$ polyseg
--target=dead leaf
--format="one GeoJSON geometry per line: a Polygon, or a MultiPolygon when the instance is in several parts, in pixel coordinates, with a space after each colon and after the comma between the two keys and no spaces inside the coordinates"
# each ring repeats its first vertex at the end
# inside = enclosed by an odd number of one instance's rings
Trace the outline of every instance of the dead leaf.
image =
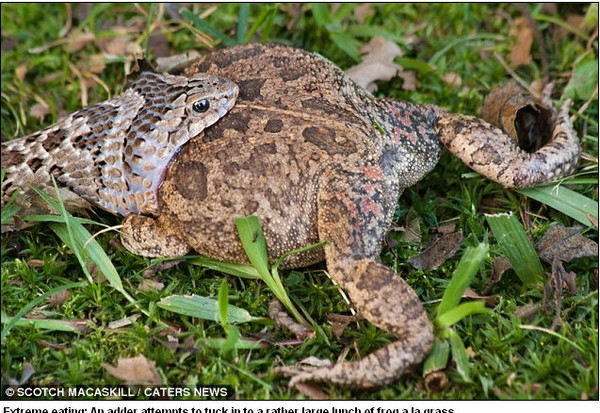
{"type": "Polygon", "coordinates": [[[46,301],[47,304],[49,308],[55,308],[59,306],[72,296],[72,293],[68,290],[64,290],[56,293],[50,296],[46,301]]]}
{"type": "Polygon", "coordinates": [[[37,119],[41,121],[45,118],[44,117],[50,114],[50,106],[39,103],[34,103],[31,107],[29,111],[29,115],[32,117],[37,119]]]}
{"type": "Polygon", "coordinates": [[[160,291],[164,288],[165,284],[161,282],[148,279],[143,279],[138,287],[139,290],[144,291],[151,291],[153,290],[160,291]]]}
{"type": "Polygon", "coordinates": [[[378,36],[374,38],[359,50],[363,55],[362,62],[355,66],[348,69],[346,73],[349,77],[362,87],[370,91],[376,90],[376,81],[388,81],[395,76],[402,69],[392,61],[403,54],[400,48],[394,43],[378,36]]]}
{"type": "Polygon", "coordinates": [[[194,50],[187,53],[175,55],[167,57],[160,57],[156,58],[156,67],[159,72],[177,73],[181,72],[201,55],[198,52],[194,50]]]}
{"type": "Polygon", "coordinates": [[[112,330],[124,327],[130,325],[137,320],[140,316],[139,314],[134,314],[134,315],[120,319],[115,321],[109,322],[107,327],[112,330]]]}
{"type": "Polygon", "coordinates": [[[327,314],[327,319],[332,323],[331,327],[333,335],[339,340],[347,327],[351,322],[356,321],[356,316],[351,316],[339,314],[332,314],[327,314]]]}
{"type": "Polygon", "coordinates": [[[561,261],[555,258],[552,263],[552,269],[550,273],[548,273],[548,280],[544,289],[544,296],[542,301],[542,305],[546,312],[550,312],[554,308],[554,316],[550,329],[554,331],[558,326],[562,325],[561,317],[562,303],[562,295],[565,283],[572,294],[576,293],[575,277],[576,277],[575,273],[566,271],[563,266],[561,261]]]}
{"type": "Polygon", "coordinates": [[[48,341],[44,340],[38,340],[37,342],[42,346],[48,348],[50,348],[58,350],[64,350],[68,348],[68,345],[66,344],[60,344],[52,343],[48,341]]]}
{"type": "Polygon", "coordinates": [[[445,224],[437,227],[436,230],[439,234],[449,234],[455,232],[456,228],[456,225],[454,224],[445,224]]]}
{"type": "Polygon", "coordinates": [[[359,24],[363,24],[366,20],[368,18],[374,15],[375,12],[374,12],[372,4],[368,3],[362,3],[360,4],[354,8],[354,15],[356,19],[359,24]]]}
{"type": "Polygon", "coordinates": [[[557,224],[550,228],[536,246],[536,249],[540,257],[546,262],[551,263],[556,259],[565,262],[569,262],[575,259],[586,257],[598,256],[598,244],[594,241],[585,237],[580,234],[581,227],[567,227],[557,224]]]}
{"type": "Polygon", "coordinates": [[[461,76],[454,72],[447,72],[442,78],[443,81],[448,85],[457,88],[461,86],[462,86],[462,81],[461,76]]]}
{"type": "Polygon", "coordinates": [[[119,358],[116,367],[106,363],[102,363],[102,366],[106,369],[108,373],[117,378],[124,381],[126,384],[149,385],[161,385],[163,384],[162,380],[158,374],[156,368],[156,363],[153,361],[149,361],[145,356],[142,355],[130,358],[119,358]]]}
{"type": "Polygon", "coordinates": [[[159,32],[156,32],[149,37],[148,42],[148,50],[151,51],[153,58],[162,57],[166,57],[172,54],[170,49],[169,42],[165,35],[159,32]]]}
{"type": "Polygon", "coordinates": [[[531,53],[531,49],[533,42],[534,34],[534,30],[529,23],[528,19],[522,17],[514,20],[513,24],[509,32],[509,36],[516,38],[517,42],[510,53],[509,60],[513,66],[526,65],[530,64],[532,60],[531,53]]]}
{"type": "Polygon", "coordinates": [[[402,231],[402,233],[400,238],[402,242],[420,246],[422,243],[419,217],[415,210],[412,207],[408,212],[405,219],[405,223],[404,227],[397,227],[394,229],[402,231]]]}
{"type": "Polygon", "coordinates": [[[447,259],[451,257],[459,250],[463,237],[462,231],[450,234],[442,234],[426,246],[422,252],[408,259],[407,262],[417,269],[433,269],[437,268],[444,263],[447,259]]]}
{"type": "Polygon", "coordinates": [[[326,359],[320,359],[314,356],[310,356],[298,361],[297,365],[298,364],[302,364],[313,367],[329,367],[333,364],[330,360],[326,359]]]}
{"type": "Polygon", "coordinates": [[[95,40],[95,33],[86,32],[76,29],[63,39],[65,40],[63,45],[63,49],[67,52],[71,53],[75,53],[79,51],[85,47],[89,43],[95,40]]]}
{"type": "Polygon", "coordinates": [[[314,383],[300,382],[296,383],[294,387],[302,394],[307,397],[313,400],[329,400],[329,396],[322,389],[322,387],[314,383]]]}
{"type": "Polygon", "coordinates": [[[303,325],[292,319],[288,313],[283,310],[281,303],[277,300],[272,300],[269,304],[269,317],[279,326],[287,329],[296,337],[303,340],[307,338],[314,337],[315,333],[303,325]]]}
{"type": "Polygon", "coordinates": [[[539,312],[542,307],[541,303],[531,303],[518,307],[514,314],[515,316],[524,320],[531,321],[535,315],[539,312]]]}
{"type": "Polygon", "coordinates": [[[10,386],[18,387],[26,384],[35,372],[35,370],[32,364],[28,362],[22,362],[22,370],[20,379],[16,379],[9,377],[7,381],[10,386]]]}
{"type": "Polygon", "coordinates": [[[18,81],[22,83],[25,78],[26,74],[28,70],[28,66],[26,62],[22,64],[18,65],[16,69],[15,70],[15,76],[18,81]]]}
{"type": "Polygon", "coordinates": [[[462,297],[476,300],[480,300],[484,302],[488,307],[494,307],[498,302],[498,295],[494,295],[484,296],[478,294],[470,288],[466,288],[468,289],[463,293],[462,297]]]}
{"type": "Polygon", "coordinates": [[[555,112],[552,107],[536,99],[529,93],[520,87],[516,81],[512,80],[496,88],[486,97],[481,114],[481,118],[504,131],[525,151],[531,152],[543,146],[550,139],[555,112]]]}
{"type": "Polygon", "coordinates": [[[482,294],[487,295],[491,290],[501,279],[504,273],[512,267],[509,261],[506,257],[502,256],[500,257],[496,257],[492,262],[492,274],[488,283],[484,289],[482,290],[482,294]]]}
{"type": "Polygon", "coordinates": [[[413,91],[417,89],[419,84],[416,77],[416,73],[413,71],[404,71],[402,70],[398,72],[397,77],[401,78],[403,80],[402,89],[405,90],[413,91]]]}
{"type": "Polygon", "coordinates": [[[159,340],[160,343],[167,348],[171,350],[175,351],[180,347],[179,340],[178,338],[174,336],[169,334],[168,336],[167,334],[167,341],[163,341],[159,340]]]}
{"type": "Polygon", "coordinates": [[[142,277],[145,278],[151,278],[159,272],[173,267],[185,261],[180,259],[173,259],[175,260],[164,261],[157,264],[148,268],[143,272],[142,277]]]}

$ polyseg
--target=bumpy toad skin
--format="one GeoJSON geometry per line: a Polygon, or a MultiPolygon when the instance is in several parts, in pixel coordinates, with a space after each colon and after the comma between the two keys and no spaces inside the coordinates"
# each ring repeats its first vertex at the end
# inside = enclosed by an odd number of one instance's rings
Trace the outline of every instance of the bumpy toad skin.
{"type": "Polygon", "coordinates": [[[235,217],[255,214],[262,220],[272,260],[291,250],[323,240],[330,242],[324,248],[293,256],[286,261],[288,267],[304,266],[326,259],[329,275],[349,296],[361,316],[397,337],[397,341],[376,351],[360,360],[340,363],[328,368],[304,369],[289,366],[280,371],[292,377],[290,384],[305,381],[323,381],[356,388],[370,388],[392,382],[422,360],[429,351],[433,340],[433,328],[416,294],[403,279],[380,263],[378,256],[401,191],[419,181],[437,163],[443,144],[475,170],[507,186],[530,186],[563,176],[574,169],[580,149],[564,108],[556,119],[552,141],[533,155],[520,151],[504,133],[479,119],[453,114],[434,106],[417,106],[410,103],[374,98],[328,61],[310,53],[281,46],[249,45],[218,51],[201,58],[187,70],[187,77],[205,74],[228,78],[240,87],[236,105],[222,119],[189,141],[168,167],[158,194],[159,215],[129,214],[124,222],[122,242],[132,252],[146,256],[178,256],[193,250],[213,258],[235,262],[247,262],[234,226],[235,217]]]}
{"type": "Polygon", "coordinates": [[[124,244],[132,251],[147,256],[180,255],[190,250],[226,261],[246,262],[234,225],[234,217],[256,214],[262,220],[272,260],[291,250],[323,240],[330,241],[324,249],[292,257],[286,262],[289,267],[305,266],[326,259],[330,277],[347,291],[359,314],[379,327],[395,335],[399,340],[357,361],[340,363],[330,368],[305,369],[289,366],[279,371],[292,377],[290,385],[301,381],[326,381],[349,387],[370,388],[391,382],[424,358],[433,342],[433,330],[419,299],[403,279],[380,263],[378,257],[399,196],[405,188],[417,182],[437,163],[443,143],[475,170],[507,186],[530,186],[563,176],[575,168],[579,152],[578,141],[568,121],[566,105],[557,119],[551,143],[534,154],[524,153],[498,129],[476,118],[453,114],[434,106],[416,106],[409,103],[374,98],[356,85],[331,63],[306,52],[279,46],[248,45],[219,51],[199,59],[187,72],[218,74],[234,81],[240,88],[239,100],[229,114],[184,147],[169,170],[160,191],[161,215],[156,219],[135,215],[126,218],[124,244]]]}

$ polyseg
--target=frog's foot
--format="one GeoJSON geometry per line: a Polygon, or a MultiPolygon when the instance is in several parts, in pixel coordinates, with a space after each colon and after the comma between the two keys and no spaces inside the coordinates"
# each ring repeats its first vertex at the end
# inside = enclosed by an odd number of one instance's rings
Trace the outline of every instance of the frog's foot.
{"type": "Polygon", "coordinates": [[[554,122],[551,140],[536,152],[528,153],[519,148],[510,137],[499,129],[478,118],[441,111],[436,126],[440,139],[449,150],[472,169],[506,187],[530,187],[559,179],[573,172],[576,168],[580,152],[579,141],[569,119],[568,109],[571,103],[568,99],[564,104],[554,122]]]}
{"type": "Polygon", "coordinates": [[[353,279],[345,279],[343,284],[359,314],[371,321],[379,327],[397,336],[398,340],[356,361],[338,363],[330,367],[286,367],[278,369],[278,373],[291,377],[289,385],[293,386],[297,383],[309,381],[327,382],[354,388],[367,389],[381,386],[393,381],[410,370],[426,356],[430,350],[433,339],[433,331],[432,326],[417,296],[407,283],[395,273],[376,261],[369,259],[356,260],[348,257],[337,260],[333,265],[329,265],[329,271],[339,275],[342,271],[353,279]]]}
{"type": "Polygon", "coordinates": [[[129,214],[123,222],[123,227],[121,231],[121,241],[125,248],[134,254],[142,256],[151,257],[181,256],[187,254],[191,248],[176,235],[164,228],[161,224],[160,218],[156,219],[146,216],[134,214],[129,214]]]}

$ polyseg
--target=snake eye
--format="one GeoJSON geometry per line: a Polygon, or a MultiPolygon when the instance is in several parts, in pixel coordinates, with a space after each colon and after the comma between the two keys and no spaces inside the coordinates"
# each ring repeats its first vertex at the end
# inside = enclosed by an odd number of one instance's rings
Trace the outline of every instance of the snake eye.
{"type": "Polygon", "coordinates": [[[193,103],[192,108],[195,112],[202,113],[206,112],[209,109],[210,105],[209,101],[207,99],[203,99],[193,103]]]}

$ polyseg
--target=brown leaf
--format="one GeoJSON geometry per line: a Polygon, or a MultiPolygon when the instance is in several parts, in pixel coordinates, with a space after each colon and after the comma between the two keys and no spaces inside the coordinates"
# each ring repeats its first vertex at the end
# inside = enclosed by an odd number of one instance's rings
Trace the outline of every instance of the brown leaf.
{"type": "Polygon", "coordinates": [[[94,41],[95,37],[94,33],[86,32],[79,30],[75,29],[66,37],[64,39],[63,49],[67,52],[71,53],[75,53],[79,51],[85,47],[89,43],[94,41]]]}
{"type": "Polygon", "coordinates": [[[163,283],[149,279],[143,279],[138,287],[139,290],[144,291],[149,291],[153,290],[160,291],[165,287],[164,283],[163,283]]]}
{"type": "Polygon", "coordinates": [[[35,372],[35,369],[31,363],[27,362],[22,362],[22,370],[20,379],[15,379],[11,377],[7,377],[9,386],[21,386],[27,383],[32,376],[35,372]]]}
{"type": "Polygon", "coordinates": [[[518,307],[514,313],[516,317],[529,321],[533,319],[533,318],[539,311],[543,306],[539,303],[529,303],[522,306],[518,307]]]}
{"type": "Polygon", "coordinates": [[[151,278],[159,272],[173,267],[185,261],[180,259],[173,259],[175,260],[164,261],[157,264],[146,269],[142,274],[143,278],[151,278]]]}
{"type": "Polygon", "coordinates": [[[333,314],[327,314],[327,319],[332,323],[331,327],[333,335],[339,340],[342,335],[347,327],[351,322],[356,321],[356,316],[351,316],[339,314],[333,314]]]}
{"type": "Polygon", "coordinates": [[[552,263],[555,258],[564,262],[569,262],[575,259],[586,257],[598,256],[598,244],[594,241],[585,237],[580,234],[581,227],[565,227],[558,224],[551,227],[535,247],[539,255],[545,262],[552,263]]]}
{"type": "Polygon", "coordinates": [[[482,294],[487,295],[491,290],[501,279],[504,273],[512,267],[509,261],[506,257],[502,256],[494,258],[492,265],[492,275],[485,288],[483,289],[482,294]]]}
{"type": "Polygon", "coordinates": [[[59,350],[63,350],[68,348],[68,345],[66,344],[60,344],[52,343],[48,341],[44,340],[38,340],[38,343],[42,346],[48,348],[56,349],[59,350]]]}
{"type": "Polygon", "coordinates": [[[167,339],[168,340],[164,341],[159,340],[160,343],[167,348],[173,350],[173,351],[177,350],[180,346],[179,339],[176,337],[171,335],[167,335],[167,339]]]}
{"type": "Polygon", "coordinates": [[[408,259],[407,262],[417,269],[433,269],[437,268],[445,262],[449,258],[453,256],[458,250],[463,239],[462,231],[450,234],[443,234],[437,237],[435,240],[428,244],[422,252],[408,259]]]}
{"type": "Polygon", "coordinates": [[[512,80],[496,88],[486,97],[481,114],[481,118],[504,131],[523,149],[530,152],[536,150],[548,141],[551,135],[554,117],[554,108],[536,99],[530,94],[519,86],[516,81],[512,80]]]}
{"type": "Polygon", "coordinates": [[[375,11],[373,9],[373,5],[369,3],[362,3],[360,4],[354,8],[354,15],[356,19],[359,24],[363,24],[366,20],[368,18],[374,15],[375,11]]]}
{"type": "Polygon", "coordinates": [[[419,245],[419,247],[422,243],[419,216],[412,207],[408,212],[405,220],[405,224],[403,228],[399,227],[395,229],[402,231],[401,241],[414,245],[419,245]]]}
{"type": "Polygon", "coordinates": [[[16,78],[19,82],[23,82],[24,79],[28,70],[28,65],[25,63],[18,65],[17,68],[15,70],[15,76],[16,78]]]}
{"type": "Polygon", "coordinates": [[[363,54],[363,59],[361,63],[353,67],[349,68],[346,72],[349,77],[362,87],[370,91],[376,90],[376,81],[387,81],[394,77],[399,71],[402,68],[392,62],[395,58],[402,55],[400,48],[394,43],[378,36],[374,38],[360,49],[363,54]]]}
{"type": "Polygon", "coordinates": [[[115,321],[109,322],[107,327],[112,330],[124,327],[130,325],[137,320],[140,316],[139,314],[134,314],[134,315],[120,319],[115,321]]]}
{"type": "Polygon", "coordinates": [[[462,86],[462,81],[461,76],[454,72],[447,72],[442,78],[443,81],[450,86],[457,88],[461,86],[462,86]]]}
{"type": "Polygon", "coordinates": [[[41,121],[45,118],[44,117],[50,114],[50,106],[39,103],[34,103],[31,107],[29,111],[30,116],[37,119],[41,121]]]}
{"type": "Polygon", "coordinates": [[[116,367],[106,363],[102,363],[102,366],[106,369],[108,373],[117,378],[124,381],[127,384],[150,385],[161,385],[163,384],[162,380],[158,374],[155,367],[156,363],[153,361],[149,361],[145,356],[141,355],[133,358],[119,358],[116,367]]]}
{"type": "Polygon", "coordinates": [[[548,276],[548,280],[545,286],[542,304],[546,312],[551,312],[554,308],[554,315],[552,324],[550,329],[554,331],[558,326],[562,325],[561,317],[562,303],[562,295],[565,283],[568,287],[572,294],[576,292],[575,279],[576,275],[572,272],[567,272],[564,268],[561,261],[555,258],[552,262],[552,269],[548,276]]]}
{"type": "Polygon", "coordinates": [[[323,391],[321,386],[313,383],[300,382],[296,383],[294,387],[301,393],[305,396],[313,400],[329,400],[329,396],[323,391]]]}
{"type": "Polygon", "coordinates": [[[399,71],[397,75],[397,76],[403,80],[402,89],[404,90],[408,90],[413,91],[417,89],[419,84],[416,77],[416,73],[413,71],[399,71]]]}
{"type": "Polygon", "coordinates": [[[531,53],[531,48],[533,43],[534,31],[526,18],[516,18],[509,32],[509,36],[517,38],[517,42],[510,53],[509,60],[513,66],[526,65],[530,64],[532,60],[531,53]]]}
{"type": "Polygon", "coordinates": [[[463,293],[462,297],[476,300],[480,300],[484,302],[488,307],[494,307],[498,302],[498,295],[494,295],[484,296],[478,294],[474,291],[469,288],[463,293]]]}
{"type": "Polygon", "coordinates": [[[50,296],[46,301],[47,304],[49,308],[55,308],[59,306],[72,296],[72,293],[68,290],[64,290],[56,293],[50,296]]]}
{"type": "Polygon", "coordinates": [[[154,58],[170,56],[172,54],[169,45],[169,41],[163,33],[158,32],[151,35],[148,40],[148,50],[151,51],[154,58]]]}

